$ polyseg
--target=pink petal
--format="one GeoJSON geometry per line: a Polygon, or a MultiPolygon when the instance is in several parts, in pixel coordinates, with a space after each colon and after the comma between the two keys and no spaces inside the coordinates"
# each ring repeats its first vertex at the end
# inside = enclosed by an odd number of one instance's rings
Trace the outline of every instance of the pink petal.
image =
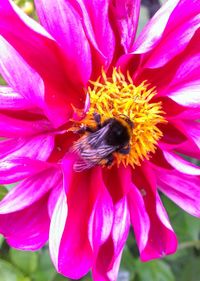
{"type": "Polygon", "coordinates": [[[23,157],[27,157],[43,161],[47,160],[54,147],[54,136],[49,135],[41,135],[30,138],[21,138],[12,140],[8,140],[0,141],[0,157],[1,161],[3,161],[2,157],[8,156],[4,159],[9,159],[23,157]]]}
{"type": "Polygon", "coordinates": [[[139,190],[135,187],[133,187],[128,196],[129,206],[131,218],[131,220],[136,238],[138,247],[139,247],[140,253],[142,253],[148,243],[148,240],[150,228],[150,219],[148,215],[142,195],[139,190]]]}
{"type": "MultiPolygon", "coordinates": [[[[190,103],[191,107],[189,107],[189,104],[184,106],[184,105],[177,103],[174,100],[173,102],[173,98],[168,96],[169,97],[165,96],[164,97],[160,97],[157,99],[155,100],[159,100],[162,104],[162,108],[165,113],[165,118],[170,121],[176,120],[181,119],[179,120],[186,119],[187,121],[188,117],[191,119],[195,120],[199,118],[200,118],[200,112],[196,101],[194,100],[190,103]]],[[[180,96],[182,95],[180,92],[180,96]]]]}
{"type": "Polygon", "coordinates": [[[47,106],[44,108],[46,113],[56,127],[65,123],[69,118],[72,113],[71,102],[75,105],[80,104],[79,97],[75,93],[79,93],[83,99],[84,93],[76,90],[70,84],[67,77],[63,58],[59,47],[55,41],[39,24],[28,17],[11,1],[5,0],[0,5],[0,15],[1,19],[0,26],[0,33],[13,47],[18,52],[18,56],[21,56],[29,65],[32,68],[38,73],[43,80],[45,87],[45,98],[47,102],[47,106]]]}
{"type": "Polygon", "coordinates": [[[134,53],[145,53],[154,50],[148,54],[148,59],[145,64],[145,68],[154,68],[161,67],[178,54],[180,54],[186,47],[200,25],[199,16],[200,6],[198,1],[192,2],[188,0],[182,1],[178,1],[170,0],[161,8],[149,23],[141,34],[136,42],[135,47],[134,53]]]}
{"type": "Polygon", "coordinates": [[[196,144],[199,149],[200,147],[200,126],[199,122],[191,121],[187,121],[185,120],[181,125],[182,130],[184,130],[184,132],[188,137],[191,140],[196,144]]]}
{"type": "Polygon", "coordinates": [[[200,200],[199,202],[200,194],[200,178],[196,176],[186,175],[175,170],[170,172],[166,173],[166,171],[159,171],[159,173],[156,173],[158,185],[160,190],[173,201],[187,212],[191,214],[192,215],[199,217],[200,215],[200,200]]]}
{"type": "Polygon", "coordinates": [[[176,251],[177,243],[176,237],[169,222],[167,215],[161,202],[158,194],[156,191],[156,187],[155,176],[149,166],[145,165],[142,169],[138,168],[133,175],[134,184],[132,184],[132,189],[129,195],[129,206],[131,215],[131,219],[136,237],[137,242],[139,247],[141,259],[145,261],[156,258],[160,258],[165,255],[170,254],[176,251]]]}
{"type": "MultiPolygon", "coordinates": [[[[52,258],[58,271],[69,278],[76,279],[80,278],[88,272],[93,262],[93,254],[89,239],[89,220],[97,198],[98,193],[99,181],[95,186],[94,183],[99,176],[100,169],[91,169],[84,173],[74,173],[72,170],[72,175],[70,176],[69,183],[65,188],[67,191],[67,196],[68,214],[67,216],[65,205],[65,199],[61,198],[62,199],[57,207],[60,211],[53,213],[51,224],[52,234],[50,243],[52,243],[51,247],[52,258]],[[59,225],[61,220],[61,225],[58,232],[56,227],[58,223],[59,225]],[[62,212],[63,207],[65,211],[62,212]],[[54,228],[56,231],[53,232],[54,228]]],[[[66,185],[69,173],[64,174],[64,182],[66,185]]],[[[65,166],[65,160],[63,163],[64,172],[67,168],[65,166]]]]}
{"type": "Polygon", "coordinates": [[[128,209],[126,197],[117,202],[114,207],[114,216],[111,234],[104,244],[99,248],[98,254],[96,260],[92,269],[94,280],[116,280],[117,278],[119,267],[122,251],[126,241],[129,232],[130,222],[130,217],[128,209]]]}
{"type": "Polygon", "coordinates": [[[168,96],[176,102],[181,105],[185,106],[199,109],[199,94],[198,89],[200,84],[199,73],[199,68],[200,54],[199,56],[200,49],[198,44],[200,36],[200,28],[195,34],[184,52],[181,56],[178,61],[173,64],[173,68],[176,70],[168,86],[163,88],[163,90],[159,92],[159,95],[163,95],[163,94],[168,96]],[[190,95],[186,94],[190,91],[190,95]]]}
{"type": "Polygon", "coordinates": [[[1,102],[0,105],[0,109],[16,110],[20,109],[21,110],[28,109],[32,107],[34,106],[32,105],[31,107],[31,102],[25,98],[20,94],[16,92],[12,89],[10,87],[4,86],[0,86],[0,98],[1,102]]]}
{"type": "MultiPolygon", "coordinates": [[[[199,91],[200,83],[200,79],[198,80],[196,80],[185,83],[182,83],[181,85],[169,88],[168,92],[167,93],[168,96],[177,103],[181,105],[189,107],[196,108],[199,110],[200,104],[200,95],[199,91]],[[190,93],[189,95],[187,94],[190,93]]],[[[200,56],[199,59],[200,61],[200,56]]]]}
{"type": "Polygon", "coordinates": [[[18,138],[13,138],[15,139],[1,140],[0,143],[0,158],[3,158],[13,152],[17,150],[21,147],[26,143],[26,139],[18,138]]]}
{"type": "Polygon", "coordinates": [[[1,22],[0,24],[1,28],[1,35],[18,51],[31,67],[33,67],[43,78],[48,76],[54,79],[59,79],[58,75],[62,74],[59,64],[58,59],[58,46],[54,40],[38,23],[27,16],[11,1],[7,0],[1,2],[0,8],[1,22]],[[12,27],[15,26],[15,29],[12,27]],[[53,78],[53,74],[55,77],[53,78]]]}
{"type": "Polygon", "coordinates": [[[35,2],[37,10],[38,15],[42,24],[48,31],[56,40],[60,45],[65,55],[68,74],[70,76],[70,80],[73,80],[77,84],[77,80],[82,81],[85,86],[90,77],[91,71],[91,56],[89,44],[84,31],[82,24],[82,19],[78,13],[69,2],[71,1],[57,0],[52,2],[43,0],[42,1],[36,0],[35,2]],[[76,76],[73,74],[76,73],[76,76]]]}
{"type": "Polygon", "coordinates": [[[77,10],[80,10],[80,14],[83,18],[83,22],[86,34],[89,40],[95,49],[97,55],[98,55],[102,65],[98,65],[99,69],[103,66],[106,70],[110,64],[113,58],[114,51],[115,45],[115,40],[113,32],[110,24],[109,15],[109,1],[107,0],[98,1],[98,0],[93,1],[85,0],[78,0],[77,10]]]}
{"type": "Polygon", "coordinates": [[[111,5],[112,19],[112,25],[114,22],[115,26],[113,28],[114,32],[116,32],[116,38],[119,32],[120,36],[120,42],[123,47],[125,51],[125,53],[129,53],[131,50],[133,46],[135,35],[137,30],[139,14],[140,12],[140,0],[128,0],[120,1],[122,0],[117,0],[110,4],[111,5]]]}
{"type": "Polygon", "coordinates": [[[125,197],[115,204],[114,217],[112,231],[111,233],[113,241],[114,249],[114,256],[112,262],[113,262],[112,266],[115,262],[115,259],[120,255],[123,248],[126,242],[130,228],[130,216],[128,207],[127,198],[125,197]]]}
{"type": "Polygon", "coordinates": [[[28,178],[17,185],[11,189],[7,195],[0,202],[0,214],[6,214],[15,212],[20,211],[39,200],[39,199],[47,193],[51,189],[55,187],[60,183],[61,179],[61,174],[58,170],[50,168],[34,176],[28,178]]]}
{"type": "Polygon", "coordinates": [[[15,182],[25,178],[25,177],[33,175],[54,165],[44,161],[48,158],[54,147],[54,136],[48,136],[42,135],[31,139],[24,139],[6,140],[0,142],[0,180],[1,184],[3,184],[15,182]]]}
{"type": "Polygon", "coordinates": [[[23,157],[25,158],[20,158],[6,159],[0,162],[0,183],[3,184],[7,184],[20,181],[21,180],[27,177],[32,176],[50,167],[52,165],[38,160],[29,159],[31,158],[23,157]]]}
{"type": "Polygon", "coordinates": [[[180,0],[170,0],[165,3],[154,16],[145,27],[139,36],[134,45],[133,53],[145,53],[150,51],[158,44],[162,37],[162,36],[172,12],[176,6],[179,1],[180,0]]]}
{"type": "Polygon", "coordinates": [[[93,209],[91,215],[89,222],[89,235],[90,243],[94,252],[95,257],[96,256],[101,246],[108,238],[111,232],[113,224],[114,207],[113,204],[112,199],[105,186],[102,181],[102,178],[99,173],[99,175],[98,182],[101,183],[101,187],[99,183],[99,194],[96,201],[93,209]]]}
{"type": "Polygon", "coordinates": [[[25,209],[16,212],[3,215],[0,215],[0,233],[4,235],[9,245],[15,248],[23,250],[36,250],[40,248],[45,244],[48,239],[49,227],[49,219],[47,207],[48,194],[25,209]]]}
{"type": "MultiPolygon", "coordinates": [[[[187,21],[182,23],[179,27],[179,25],[174,26],[174,30],[170,26],[169,21],[167,26],[168,28],[168,34],[167,31],[164,32],[162,40],[149,57],[145,65],[146,68],[157,68],[162,66],[169,62],[174,57],[179,54],[186,48],[196,31],[200,26],[200,14],[199,16],[200,8],[198,12],[198,9],[197,15],[192,15],[191,19],[187,17],[187,21]]],[[[176,17],[180,17],[178,13],[176,17]]],[[[195,5],[193,9],[196,9],[195,5]]],[[[174,21],[176,21],[176,18],[174,18],[174,21]]],[[[178,11],[178,6],[177,9],[178,11]]]]}
{"type": "Polygon", "coordinates": [[[185,174],[192,175],[200,175],[200,168],[192,163],[185,160],[181,157],[172,152],[167,151],[163,151],[164,156],[168,163],[180,172],[185,174]]]}
{"type": "Polygon", "coordinates": [[[23,137],[33,135],[47,131],[52,127],[49,121],[45,120],[29,121],[25,121],[15,118],[10,117],[2,114],[0,114],[0,133],[1,137],[5,137],[9,138],[14,137],[23,137]]]}
{"type": "Polygon", "coordinates": [[[163,134],[163,136],[161,140],[161,142],[167,144],[172,145],[176,145],[176,146],[181,144],[187,140],[187,138],[184,133],[182,133],[181,127],[179,122],[176,120],[174,121],[173,119],[173,122],[168,122],[167,124],[161,125],[159,127],[161,130],[163,134]]]}
{"type": "MultiPolygon", "coordinates": [[[[42,79],[40,77],[26,62],[16,51],[4,38],[0,36],[0,50],[1,48],[0,57],[0,72],[1,74],[12,89],[18,93],[18,97],[22,99],[20,100],[30,106],[28,107],[38,106],[43,107],[44,97],[44,87],[42,79]],[[23,78],[26,77],[26,79],[23,78]]],[[[8,98],[12,92],[10,90],[8,98]]]]}
{"type": "Polygon", "coordinates": [[[54,265],[58,271],[59,269],[59,251],[63,233],[65,228],[65,224],[67,219],[68,209],[67,205],[67,201],[65,193],[63,189],[61,189],[60,192],[57,202],[56,202],[54,210],[52,214],[50,227],[49,240],[49,245],[51,257],[54,264],[54,265]]]}
{"type": "Polygon", "coordinates": [[[156,151],[153,155],[152,154],[151,161],[149,163],[149,165],[153,166],[155,165],[157,169],[165,169],[169,170],[173,169],[173,168],[166,160],[163,154],[163,146],[165,151],[166,150],[168,149],[165,149],[165,144],[161,146],[160,142],[157,148],[156,151]]]}
{"type": "Polygon", "coordinates": [[[51,192],[49,196],[48,205],[48,210],[50,218],[52,218],[52,216],[54,212],[55,207],[58,201],[63,188],[63,179],[61,176],[61,179],[59,183],[55,185],[51,192]]]}
{"type": "Polygon", "coordinates": [[[118,169],[116,166],[113,166],[110,170],[106,169],[103,169],[103,179],[106,186],[111,196],[114,203],[115,203],[120,200],[128,193],[129,189],[129,183],[131,180],[131,169],[128,168],[121,165],[118,169]]]}
{"type": "Polygon", "coordinates": [[[200,159],[200,151],[198,147],[197,147],[193,141],[189,140],[188,140],[178,147],[177,152],[184,154],[197,159],[200,159]]]}

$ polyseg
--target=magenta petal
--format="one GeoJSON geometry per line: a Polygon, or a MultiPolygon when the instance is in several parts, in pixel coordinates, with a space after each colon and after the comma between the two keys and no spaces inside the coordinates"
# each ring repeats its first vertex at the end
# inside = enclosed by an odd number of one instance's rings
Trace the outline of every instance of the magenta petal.
{"type": "Polygon", "coordinates": [[[35,2],[37,10],[38,15],[42,24],[48,31],[56,40],[60,45],[65,55],[68,74],[75,83],[77,83],[77,79],[83,83],[85,86],[90,77],[91,71],[91,56],[89,44],[83,29],[82,23],[82,19],[78,13],[68,1],[60,0],[51,1],[37,0],[35,2]],[[77,73],[75,78],[74,73],[77,73]],[[77,76],[81,78],[78,79],[77,76]]]}
{"type": "Polygon", "coordinates": [[[126,241],[129,232],[130,224],[130,218],[127,201],[126,197],[124,197],[114,205],[114,212],[113,223],[111,233],[109,237],[105,242],[99,249],[98,254],[96,260],[92,269],[92,273],[95,280],[117,280],[117,278],[122,251],[126,241]]]}
{"type": "Polygon", "coordinates": [[[119,168],[115,166],[108,170],[109,169],[103,169],[103,179],[106,186],[111,196],[114,203],[115,203],[123,198],[128,192],[130,187],[129,183],[131,180],[131,176],[132,176],[130,167],[124,167],[122,164],[119,168]],[[117,185],[117,189],[116,187],[117,185]]]}
{"type": "Polygon", "coordinates": [[[61,189],[60,192],[59,196],[57,199],[54,210],[52,214],[50,229],[49,238],[49,245],[51,257],[54,264],[54,265],[58,271],[59,269],[59,254],[60,244],[64,230],[68,212],[67,201],[65,193],[63,189],[61,189]]]}
{"type": "Polygon", "coordinates": [[[63,179],[61,175],[60,182],[57,183],[52,190],[49,196],[48,205],[48,210],[50,218],[51,218],[54,212],[54,210],[63,188],[63,179]]]}
{"type": "Polygon", "coordinates": [[[51,161],[47,161],[50,156],[51,159],[52,154],[51,154],[54,148],[54,135],[40,135],[30,138],[18,138],[0,141],[0,158],[1,174],[1,178],[2,182],[11,181],[15,181],[15,176],[19,181],[23,176],[27,176],[48,168],[53,167],[59,168],[59,164],[51,161]],[[3,175],[5,171],[7,173],[7,177],[3,175]]]}
{"type": "Polygon", "coordinates": [[[200,178],[196,176],[196,177],[189,175],[184,175],[184,174],[174,170],[168,173],[160,171],[157,174],[157,179],[159,187],[159,189],[178,205],[187,212],[195,216],[200,217],[200,178]]]}
{"type": "Polygon", "coordinates": [[[113,17],[112,22],[112,23],[115,22],[116,27],[112,28],[118,32],[115,32],[120,34],[121,44],[124,47],[125,53],[129,53],[132,49],[138,24],[138,20],[140,11],[140,0],[128,0],[120,1],[122,0],[118,0],[112,5],[111,3],[111,9],[113,17]]]}
{"type": "Polygon", "coordinates": [[[188,161],[184,160],[183,158],[172,152],[167,151],[163,151],[164,156],[168,163],[180,172],[183,173],[191,175],[200,175],[200,168],[197,166],[188,161]]]}
{"type": "Polygon", "coordinates": [[[49,136],[41,135],[34,138],[28,139],[19,139],[0,141],[0,180],[1,184],[12,183],[24,179],[25,177],[33,175],[54,165],[44,161],[48,158],[54,147],[54,136],[49,136]]]}
{"type": "Polygon", "coordinates": [[[93,209],[91,215],[89,222],[89,235],[90,243],[94,252],[95,257],[96,256],[98,252],[100,247],[108,238],[111,232],[113,223],[114,208],[111,196],[110,195],[106,189],[102,181],[102,180],[101,176],[98,180],[98,182],[101,182],[101,186],[99,190],[99,194],[96,201],[93,209]]]}
{"type": "Polygon", "coordinates": [[[145,53],[150,51],[158,44],[162,37],[165,28],[168,21],[173,10],[176,6],[179,1],[180,0],[170,0],[165,3],[162,7],[154,16],[145,27],[139,36],[134,45],[133,53],[145,53]]]}
{"type": "Polygon", "coordinates": [[[60,80],[58,76],[62,74],[59,64],[58,58],[58,47],[55,41],[38,23],[27,16],[11,1],[5,0],[0,4],[0,15],[1,19],[0,26],[0,33],[19,53],[29,64],[32,67],[40,74],[43,79],[48,77],[54,80],[56,79],[60,80]],[[15,26],[15,29],[12,27],[15,26]]]}
{"type": "Polygon", "coordinates": [[[200,37],[200,28],[195,34],[192,39],[190,43],[180,58],[181,58],[178,63],[178,69],[176,65],[171,66],[175,67],[176,71],[167,87],[164,87],[162,92],[158,94],[163,94],[169,96],[173,100],[179,104],[184,106],[191,107],[193,111],[195,108],[199,109],[200,99],[199,89],[200,83],[199,75],[200,49],[198,42],[200,37]],[[190,95],[187,95],[189,91],[190,95]]]}
{"type": "Polygon", "coordinates": [[[197,146],[199,149],[200,147],[200,126],[199,122],[193,121],[188,121],[184,120],[184,123],[181,124],[182,130],[184,130],[186,135],[187,135],[189,139],[193,141],[197,146]]]}
{"type": "MultiPolygon", "coordinates": [[[[187,21],[182,23],[180,26],[176,25],[176,28],[173,29],[172,30],[168,22],[168,35],[166,30],[165,32],[164,32],[162,40],[149,57],[147,62],[145,63],[145,67],[148,68],[156,68],[161,67],[164,65],[177,55],[179,54],[186,48],[196,31],[200,26],[200,16],[198,11],[196,16],[195,14],[191,19],[188,19],[187,17],[187,21]]],[[[180,17],[178,13],[177,17],[180,17]]],[[[176,21],[176,18],[174,18],[174,21],[176,21]]],[[[194,9],[196,9],[195,6],[194,9]]],[[[178,11],[178,6],[177,9],[178,11]]]]}
{"type": "Polygon", "coordinates": [[[1,215],[0,216],[0,233],[4,235],[9,245],[15,248],[23,250],[36,250],[40,248],[45,244],[48,239],[49,229],[49,218],[48,214],[47,205],[48,196],[43,196],[40,200],[29,206],[27,208],[17,212],[1,215]]]}
{"type": "Polygon", "coordinates": [[[161,67],[174,57],[182,52],[187,46],[197,30],[200,25],[199,16],[200,6],[197,0],[192,2],[189,0],[181,1],[175,0],[171,0],[166,2],[147,25],[144,29],[136,42],[135,47],[134,53],[147,53],[147,60],[145,63],[145,68],[152,68],[161,67]]]}
{"type": "Polygon", "coordinates": [[[83,18],[83,22],[86,34],[90,41],[93,46],[100,57],[104,68],[107,68],[110,64],[113,58],[114,51],[115,45],[115,38],[110,24],[109,15],[109,1],[107,0],[98,1],[98,0],[93,1],[85,0],[78,0],[78,4],[81,11],[81,15],[83,18]]]}
{"type": "Polygon", "coordinates": [[[33,135],[35,135],[39,133],[44,133],[42,132],[47,131],[52,127],[49,121],[45,120],[29,121],[25,121],[15,118],[10,117],[2,114],[0,114],[0,133],[1,137],[8,137],[6,138],[15,137],[23,137],[33,135]]]}
{"type": "MultiPolygon", "coordinates": [[[[15,94],[17,98],[21,100],[22,104],[26,102],[25,104],[29,102],[29,106],[39,106],[42,108],[43,104],[44,94],[44,87],[42,79],[40,77],[24,60],[9,43],[0,36],[0,50],[1,48],[0,57],[0,72],[1,74],[9,85],[13,89],[18,93],[20,93],[20,95],[15,94]],[[26,79],[23,78],[26,77],[26,79]],[[21,94],[21,99],[20,97],[21,94]]],[[[13,95],[10,90],[7,95],[8,95],[7,99],[13,95]]],[[[14,102],[16,98],[12,101],[14,102]]],[[[19,107],[18,103],[17,104],[19,107]]]]}
{"type": "MultiPolygon", "coordinates": [[[[199,91],[200,83],[200,78],[199,80],[195,80],[187,82],[178,82],[180,83],[177,87],[176,85],[171,87],[170,86],[167,92],[167,95],[173,100],[177,103],[184,106],[188,107],[197,108],[199,111],[200,103],[200,95],[199,91]],[[191,94],[189,95],[188,96],[188,91],[191,94]]],[[[195,61],[192,63],[195,64],[195,61]]],[[[200,61],[200,56],[199,59],[200,61]]]]}
{"type": "MultiPolygon", "coordinates": [[[[52,234],[50,243],[53,243],[51,247],[53,261],[58,271],[69,278],[76,279],[80,278],[88,272],[93,262],[93,254],[89,239],[89,222],[97,197],[100,183],[95,179],[99,178],[100,169],[96,168],[84,173],[74,173],[73,170],[68,183],[67,182],[70,173],[64,173],[64,182],[68,186],[64,188],[67,190],[67,201],[62,197],[56,207],[60,210],[54,212],[51,223],[52,234]],[[60,222],[62,222],[59,231],[53,231],[60,222]],[[66,208],[64,204],[68,204],[68,214],[66,214],[66,208]],[[76,204],[77,208],[73,208],[76,204]],[[94,184],[96,182],[96,187],[94,184]],[[64,217],[59,218],[60,216],[64,217]]],[[[63,164],[64,170],[66,161],[64,161],[63,164]]]]}
{"type": "Polygon", "coordinates": [[[200,160],[200,151],[198,147],[197,147],[193,141],[189,140],[185,142],[176,149],[177,152],[184,154],[197,159],[200,160]]]}
{"type": "Polygon", "coordinates": [[[51,168],[44,171],[21,182],[10,190],[10,191],[0,202],[0,214],[6,214],[16,212],[25,208],[34,203],[38,200],[44,195],[51,189],[55,187],[60,183],[61,179],[61,173],[57,170],[51,168]]]}
{"type": "Polygon", "coordinates": [[[138,168],[133,175],[133,179],[135,184],[136,185],[132,184],[132,189],[129,195],[129,207],[131,215],[131,219],[137,241],[139,247],[141,259],[145,261],[156,258],[160,258],[165,255],[170,254],[175,252],[177,247],[177,240],[175,235],[170,224],[165,210],[162,204],[158,194],[156,190],[156,185],[155,176],[149,166],[146,165],[141,168],[138,168]]]}
{"type": "Polygon", "coordinates": [[[4,86],[0,86],[0,98],[1,102],[0,105],[0,109],[18,110],[18,109],[22,110],[31,108],[33,106],[29,100],[24,98],[22,95],[16,92],[12,89],[10,87],[4,86]]]}
{"type": "Polygon", "coordinates": [[[48,168],[52,165],[42,161],[30,159],[31,158],[23,157],[25,158],[21,158],[5,159],[0,162],[0,183],[3,184],[7,184],[20,181],[21,180],[27,177],[32,176],[48,168]]]}
{"type": "Polygon", "coordinates": [[[7,140],[0,141],[0,158],[2,162],[4,158],[5,159],[10,159],[15,158],[26,157],[30,158],[45,161],[43,160],[47,160],[54,147],[54,136],[39,135],[31,138],[18,138],[7,140]]]}
{"type": "Polygon", "coordinates": [[[131,216],[131,220],[139,249],[141,254],[142,253],[146,246],[148,242],[148,237],[150,229],[150,220],[148,214],[146,210],[144,201],[142,196],[139,190],[135,187],[133,187],[128,196],[129,206],[131,216]]]}
{"type": "MultiPolygon", "coordinates": [[[[45,108],[45,112],[55,126],[59,126],[65,123],[69,118],[72,111],[71,106],[72,100],[74,104],[75,97],[70,94],[73,92],[74,95],[75,90],[72,91],[71,84],[69,87],[69,82],[67,78],[63,58],[59,46],[53,38],[37,23],[23,13],[12,1],[6,0],[0,3],[0,15],[1,19],[0,24],[0,33],[7,41],[17,51],[18,57],[21,56],[22,61],[22,57],[30,67],[36,71],[43,81],[45,89],[45,98],[48,104],[44,104],[45,108]]],[[[30,80],[34,77],[32,75],[30,80]]],[[[14,60],[15,62],[16,56],[14,60]]]]}

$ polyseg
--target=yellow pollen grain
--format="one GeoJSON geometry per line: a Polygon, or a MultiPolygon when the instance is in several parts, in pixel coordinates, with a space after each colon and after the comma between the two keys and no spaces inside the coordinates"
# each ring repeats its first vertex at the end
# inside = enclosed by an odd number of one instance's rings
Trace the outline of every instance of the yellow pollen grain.
{"type": "Polygon", "coordinates": [[[125,76],[119,69],[114,68],[111,77],[108,77],[103,69],[102,74],[96,81],[91,81],[91,86],[88,87],[88,93],[90,97],[90,108],[85,118],[80,122],[84,125],[95,127],[96,125],[93,114],[97,113],[101,115],[101,123],[110,118],[116,118],[121,115],[125,115],[133,122],[134,126],[132,130],[130,141],[130,152],[126,155],[116,152],[114,154],[114,164],[120,165],[121,163],[126,166],[130,164],[133,168],[136,165],[140,165],[145,159],[149,159],[151,154],[156,152],[157,143],[162,136],[162,133],[156,125],[167,122],[164,117],[164,113],[161,102],[152,102],[152,98],[156,95],[156,91],[155,87],[150,87],[146,80],[136,87],[129,73],[125,76]]]}

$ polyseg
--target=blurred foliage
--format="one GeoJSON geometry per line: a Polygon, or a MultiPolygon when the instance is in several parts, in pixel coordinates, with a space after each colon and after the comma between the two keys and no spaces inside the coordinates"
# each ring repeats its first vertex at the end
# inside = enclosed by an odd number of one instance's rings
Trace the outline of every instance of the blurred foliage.
{"type": "MultiPolygon", "coordinates": [[[[150,262],[142,263],[139,258],[137,247],[132,230],[131,231],[126,245],[124,249],[118,280],[119,281],[200,281],[200,223],[198,219],[190,216],[180,209],[173,203],[165,197],[162,196],[163,201],[169,215],[173,227],[179,239],[179,249],[176,254],[164,258],[159,260],[154,260],[150,262]]],[[[47,246],[37,252],[18,251],[14,249],[9,248],[2,236],[0,236],[0,281],[63,281],[70,280],[56,273],[49,256],[48,248],[47,246]]],[[[33,2],[34,1],[19,0],[14,0],[22,9],[26,13],[36,19],[33,2]]],[[[146,7],[142,6],[141,11],[138,33],[138,35],[148,20],[148,11],[146,7]]],[[[0,186],[0,200],[4,197],[8,190],[9,186],[5,187],[0,186]]],[[[86,281],[91,280],[90,274],[81,280],[86,281]]],[[[0,84],[4,84],[4,81],[0,78],[0,84]]],[[[166,0],[160,0],[162,5],[166,0]]]]}

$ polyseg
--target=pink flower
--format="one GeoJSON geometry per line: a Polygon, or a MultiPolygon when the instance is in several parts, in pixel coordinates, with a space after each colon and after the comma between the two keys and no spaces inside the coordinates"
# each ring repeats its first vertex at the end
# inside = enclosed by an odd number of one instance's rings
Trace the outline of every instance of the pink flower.
{"type": "Polygon", "coordinates": [[[71,0],[34,0],[41,25],[26,16],[9,0],[0,1],[0,72],[9,86],[0,86],[0,136],[5,139],[0,142],[0,184],[18,183],[0,203],[0,231],[12,247],[25,250],[36,250],[43,246],[48,240],[52,259],[57,270],[70,278],[77,279],[84,275],[92,268],[93,280],[116,280],[121,256],[131,223],[132,224],[142,260],[145,261],[173,253],[177,246],[177,241],[159,196],[158,189],[187,212],[195,216],[200,216],[200,171],[199,167],[185,160],[183,155],[200,159],[200,124],[196,121],[200,116],[200,68],[200,2],[193,0],[169,0],[152,19],[134,42],[140,5],[139,0],[105,0],[101,1],[71,0]],[[105,123],[110,118],[118,122],[125,131],[128,140],[120,146],[110,144],[102,134],[109,134],[111,126],[105,123]],[[75,131],[88,126],[97,132],[97,136],[92,132],[81,135],[75,131]],[[102,127],[97,128],[96,122],[99,117],[102,127]],[[96,143],[96,149],[88,142],[92,139],[96,143]]]}

